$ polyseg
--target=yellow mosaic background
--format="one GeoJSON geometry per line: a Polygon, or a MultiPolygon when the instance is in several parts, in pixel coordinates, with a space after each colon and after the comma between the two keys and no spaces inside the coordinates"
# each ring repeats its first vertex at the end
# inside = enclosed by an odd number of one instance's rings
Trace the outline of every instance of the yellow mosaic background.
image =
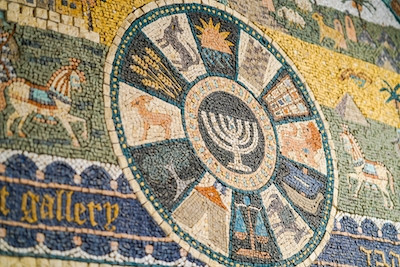
{"type": "MultiPolygon", "coordinates": [[[[345,93],[349,93],[365,117],[385,123],[394,127],[400,128],[400,119],[394,104],[384,104],[388,96],[378,90],[386,86],[383,80],[395,85],[400,83],[400,75],[375,65],[328,49],[318,45],[308,43],[277,30],[270,28],[262,27],[265,32],[280,46],[294,63],[303,75],[307,83],[314,93],[317,101],[322,105],[332,108],[336,107],[341,98],[345,93]],[[350,68],[357,72],[364,72],[373,82],[362,88],[358,87],[350,78],[343,81],[340,78],[342,71],[350,68]]],[[[138,8],[152,1],[150,0],[118,0],[110,2],[104,2],[100,0],[96,0],[96,5],[93,9],[93,31],[100,33],[100,41],[110,47],[118,29],[126,17],[134,8],[138,8]]]]}
{"type": "Polygon", "coordinates": [[[316,99],[320,105],[324,105],[331,108],[335,108],[344,94],[349,93],[364,116],[398,128],[400,127],[400,119],[393,103],[385,104],[388,95],[379,91],[382,87],[386,87],[383,80],[395,85],[400,83],[400,75],[391,71],[381,68],[373,64],[338,53],[317,45],[311,44],[297,39],[291,36],[275,30],[264,28],[265,32],[279,45],[294,63],[313,92],[316,99]],[[373,82],[362,88],[358,87],[350,78],[343,81],[340,78],[342,71],[349,68],[353,69],[358,72],[363,71],[373,82]]]}

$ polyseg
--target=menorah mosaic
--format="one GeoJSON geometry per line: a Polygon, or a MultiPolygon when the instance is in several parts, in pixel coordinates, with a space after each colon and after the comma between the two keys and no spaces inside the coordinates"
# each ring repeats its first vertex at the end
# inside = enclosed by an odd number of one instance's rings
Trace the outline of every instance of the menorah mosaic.
{"type": "Polygon", "coordinates": [[[113,62],[110,74],[110,86],[106,85],[105,94],[110,97],[110,130],[114,130],[119,144],[115,151],[125,166],[124,173],[131,179],[130,184],[139,192],[153,216],[165,222],[164,229],[173,233],[176,241],[183,240],[197,253],[224,264],[257,263],[286,265],[312,262],[328,238],[333,225],[333,215],[335,211],[335,165],[332,146],[326,124],[320,109],[307,86],[285,55],[266,35],[226,11],[193,3],[194,4],[168,5],[152,10],[132,22],[122,35],[115,54],[109,54],[109,62],[113,62]]]}

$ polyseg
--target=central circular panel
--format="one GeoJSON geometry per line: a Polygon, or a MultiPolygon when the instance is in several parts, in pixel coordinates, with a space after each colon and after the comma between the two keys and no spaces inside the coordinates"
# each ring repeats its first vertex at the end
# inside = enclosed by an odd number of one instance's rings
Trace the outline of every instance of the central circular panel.
{"type": "Polygon", "coordinates": [[[221,77],[207,77],[194,85],[186,96],[185,105],[185,119],[186,131],[198,156],[219,181],[234,188],[244,190],[255,190],[265,185],[273,174],[276,158],[276,138],[269,119],[262,107],[249,91],[235,81],[221,77]]]}
{"type": "Polygon", "coordinates": [[[323,115],[314,97],[288,59],[268,37],[228,12],[207,5],[194,3],[178,3],[157,7],[153,4],[143,9],[150,11],[137,17],[130,15],[121,29],[119,45],[112,45],[107,62],[112,62],[111,71],[105,77],[105,103],[109,129],[120,164],[131,186],[143,205],[171,238],[194,256],[203,258],[211,266],[221,265],[230,266],[291,266],[311,264],[326,242],[333,225],[335,210],[335,185],[334,156],[323,115]]]}

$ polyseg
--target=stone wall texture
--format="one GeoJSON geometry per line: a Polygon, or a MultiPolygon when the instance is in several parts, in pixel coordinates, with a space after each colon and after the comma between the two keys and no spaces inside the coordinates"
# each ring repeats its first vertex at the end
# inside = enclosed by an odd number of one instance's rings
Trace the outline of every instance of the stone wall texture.
{"type": "Polygon", "coordinates": [[[238,266],[279,266],[400,267],[400,0],[160,0],[0,0],[0,266],[238,266]]]}

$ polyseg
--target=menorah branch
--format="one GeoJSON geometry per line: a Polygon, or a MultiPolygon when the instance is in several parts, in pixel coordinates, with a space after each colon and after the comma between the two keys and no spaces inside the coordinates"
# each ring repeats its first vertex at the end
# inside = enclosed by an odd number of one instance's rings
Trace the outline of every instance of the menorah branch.
{"type": "Polygon", "coordinates": [[[256,122],[243,121],[239,119],[235,119],[229,116],[218,114],[220,120],[218,124],[215,113],[201,111],[201,117],[203,121],[207,132],[213,141],[221,148],[232,153],[234,158],[233,161],[228,163],[228,167],[237,170],[248,172],[253,171],[250,167],[242,163],[242,155],[251,153],[257,146],[259,139],[257,124],[256,122]],[[243,129],[244,128],[245,132],[243,135],[243,129]],[[211,126],[209,121],[211,121],[212,126],[211,126]]]}

